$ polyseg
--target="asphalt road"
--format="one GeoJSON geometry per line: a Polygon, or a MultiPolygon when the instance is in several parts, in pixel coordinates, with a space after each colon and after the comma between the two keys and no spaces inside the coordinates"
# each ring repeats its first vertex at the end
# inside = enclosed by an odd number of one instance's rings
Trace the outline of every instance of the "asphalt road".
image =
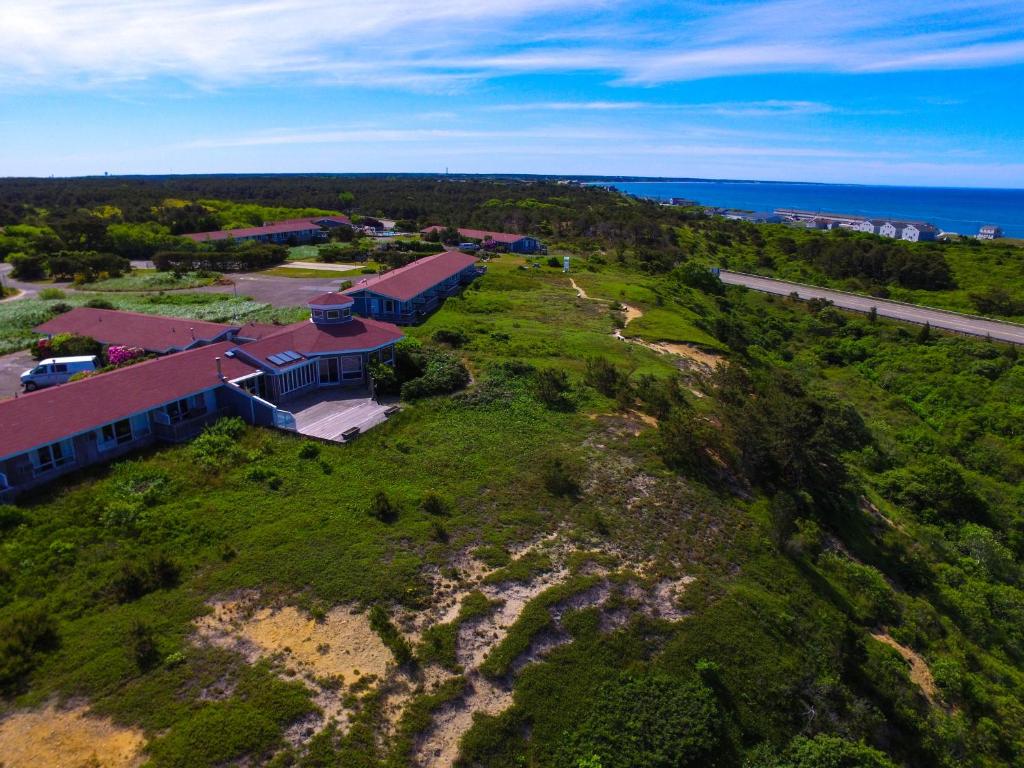
{"type": "Polygon", "coordinates": [[[35,363],[28,351],[20,351],[11,354],[0,356],[0,400],[13,396],[21,392],[20,375],[26,370],[34,367],[35,363]]]}
{"type": "Polygon", "coordinates": [[[877,298],[846,293],[802,284],[731,272],[723,270],[719,276],[724,283],[743,286],[763,292],[787,296],[795,292],[801,299],[823,298],[831,301],[836,307],[867,313],[874,307],[879,316],[922,325],[928,323],[935,328],[1024,345],[1024,326],[1016,324],[984,319],[932,308],[904,304],[877,298]]]}
{"type": "Polygon", "coordinates": [[[298,278],[263,275],[256,273],[231,273],[224,276],[233,281],[235,285],[216,285],[195,289],[202,292],[233,293],[237,290],[238,296],[249,296],[258,301],[281,307],[303,306],[310,298],[329,291],[337,291],[344,277],[344,273],[339,273],[339,278],[298,278]]]}

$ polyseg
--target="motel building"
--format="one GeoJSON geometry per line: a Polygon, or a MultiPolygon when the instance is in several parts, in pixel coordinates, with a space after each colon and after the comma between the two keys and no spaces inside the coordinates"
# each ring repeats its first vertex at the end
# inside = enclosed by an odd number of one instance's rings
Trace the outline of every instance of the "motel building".
{"type": "Polygon", "coordinates": [[[375,397],[369,372],[374,363],[394,366],[396,343],[405,336],[394,322],[417,322],[482,272],[475,257],[456,252],[445,252],[419,260],[341,292],[329,292],[310,299],[308,319],[288,325],[249,324],[231,325],[78,307],[35,328],[42,337],[64,332],[88,335],[106,345],[135,345],[159,357],[0,402],[0,504],[76,470],[112,460],[155,443],[185,443],[221,417],[236,416],[253,425],[276,428],[330,441],[344,442],[385,419],[398,408],[375,397]]]}

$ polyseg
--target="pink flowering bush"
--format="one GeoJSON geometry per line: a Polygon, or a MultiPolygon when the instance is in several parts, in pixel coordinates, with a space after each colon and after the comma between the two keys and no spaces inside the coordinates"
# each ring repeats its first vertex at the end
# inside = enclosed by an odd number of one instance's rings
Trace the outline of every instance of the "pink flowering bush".
{"type": "Polygon", "coordinates": [[[107,361],[109,365],[116,366],[122,365],[142,356],[146,353],[143,349],[136,347],[132,347],[117,345],[109,347],[107,351],[107,361]]]}

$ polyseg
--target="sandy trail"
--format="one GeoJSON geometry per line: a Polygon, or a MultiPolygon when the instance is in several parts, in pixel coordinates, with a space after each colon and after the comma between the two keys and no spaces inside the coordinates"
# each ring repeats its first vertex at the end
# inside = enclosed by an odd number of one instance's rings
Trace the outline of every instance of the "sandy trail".
{"type": "Polygon", "coordinates": [[[146,740],[142,730],[114,725],[112,720],[91,715],[87,706],[82,705],[69,709],[58,709],[52,702],[45,709],[19,712],[6,717],[0,724],[0,763],[6,768],[82,768],[86,766],[101,766],[105,768],[135,768],[143,763],[143,750],[146,740]]]}
{"type": "Polygon", "coordinates": [[[938,691],[930,669],[924,659],[916,652],[910,648],[901,644],[886,632],[872,632],[871,637],[896,650],[910,665],[909,676],[912,682],[918,686],[929,703],[934,706],[938,706],[938,691]]]}

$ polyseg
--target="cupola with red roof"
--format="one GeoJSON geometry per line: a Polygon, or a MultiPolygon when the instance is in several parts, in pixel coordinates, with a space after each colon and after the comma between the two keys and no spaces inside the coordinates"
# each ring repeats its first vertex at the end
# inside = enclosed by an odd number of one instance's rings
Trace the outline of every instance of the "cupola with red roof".
{"type": "Polygon", "coordinates": [[[352,321],[352,308],[354,301],[351,297],[337,292],[329,292],[312,298],[308,303],[311,311],[311,321],[318,325],[334,325],[352,321]]]}

